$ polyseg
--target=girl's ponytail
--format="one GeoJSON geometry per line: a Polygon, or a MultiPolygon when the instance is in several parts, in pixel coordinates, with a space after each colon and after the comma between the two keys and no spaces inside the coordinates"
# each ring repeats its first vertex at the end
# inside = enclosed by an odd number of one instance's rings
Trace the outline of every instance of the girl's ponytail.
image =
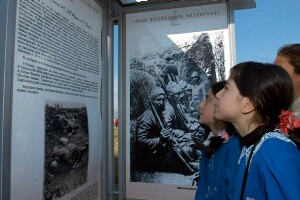
{"type": "Polygon", "coordinates": [[[212,137],[208,138],[209,142],[208,146],[203,144],[201,148],[205,150],[205,155],[206,153],[207,158],[211,158],[211,157],[216,150],[220,148],[223,143],[228,141],[229,138],[236,133],[236,130],[234,126],[230,123],[228,123],[228,125],[224,132],[220,133],[220,135],[216,137],[212,137]],[[224,135],[222,134],[225,133],[224,135]],[[226,135],[228,136],[225,136],[226,135]]]}

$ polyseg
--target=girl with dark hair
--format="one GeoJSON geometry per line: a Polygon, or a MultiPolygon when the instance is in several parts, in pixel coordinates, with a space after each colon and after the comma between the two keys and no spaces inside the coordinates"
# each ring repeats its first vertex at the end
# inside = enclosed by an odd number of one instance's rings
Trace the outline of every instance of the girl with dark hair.
{"type": "Polygon", "coordinates": [[[200,123],[208,126],[211,131],[208,139],[201,145],[203,150],[199,170],[200,175],[198,183],[198,188],[196,193],[195,200],[213,199],[218,200],[228,199],[228,193],[232,192],[233,188],[229,189],[229,185],[234,186],[233,180],[236,167],[241,151],[242,146],[239,140],[239,137],[231,123],[215,119],[214,114],[214,106],[216,99],[215,95],[224,87],[226,81],[222,81],[212,84],[205,97],[205,100],[199,104],[200,112],[200,123]]]}
{"type": "Polygon", "coordinates": [[[285,124],[281,112],[288,109],[293,100],[293,83],[287,72],[282,68],[276,65],[270,64],[264,64],[256,62],[244,62],[233,67],[224,88],[215,95],[219,99],[215,105],[215,117],[220,120],[224,120],[232,123],[240,135],[243,146],[235,177],[235,184],[233,196],[228,197],[231,199],[254,199],[258,200],[269,199],[294,199],[300,197],[300,189],[299,185],[300,175],[300,152],[297,148],[296,142],[292,137],[288,137],[278,128],[285,124]]]}

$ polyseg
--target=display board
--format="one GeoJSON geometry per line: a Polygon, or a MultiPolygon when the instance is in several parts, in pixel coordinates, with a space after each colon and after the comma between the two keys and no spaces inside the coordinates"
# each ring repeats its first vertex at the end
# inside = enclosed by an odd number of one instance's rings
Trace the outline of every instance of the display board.
{"type": "Polygon", "coordinates": [[[101,197],[101,158],[102,153],[101,144],[100,90],[101,74],[101,48],[102,8],[93,0],[67,0],[63,1],[53,0],[21,0],[17,2],[15,37],[13,86],[11,152],[11,193],[11,200],[33,199],[95,199],[101,197]]]}
{"type": "Polygon", "coordinates": [[[230,48],[230,39],[228,27],[227,3],[216,4],[195,6],[125,14],[125,44],[126,74],[126,98],[126,108],[129,108],[126,117],[127,122],[126,133],[126,197],[138,199],[193,199],[196,191],[199,174],[199,163],[201,159],[201,150],[196,143],[205,141],[208,133],[203,125],[199,124],[199,104],[204,98],[211,83],[226,79],[229,71],[231,61],[230,48]]]}

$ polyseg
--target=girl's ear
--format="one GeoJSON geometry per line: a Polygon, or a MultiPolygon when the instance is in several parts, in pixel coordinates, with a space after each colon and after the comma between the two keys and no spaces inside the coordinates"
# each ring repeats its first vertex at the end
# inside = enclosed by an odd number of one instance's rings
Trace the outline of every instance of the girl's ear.
{"type": "Polygon", "coordinates": [[[248,97],[243,97],[242,100],[242,113],[245,114],[249,113],[255,110],[255,107],[252,102],[248,97]]]}

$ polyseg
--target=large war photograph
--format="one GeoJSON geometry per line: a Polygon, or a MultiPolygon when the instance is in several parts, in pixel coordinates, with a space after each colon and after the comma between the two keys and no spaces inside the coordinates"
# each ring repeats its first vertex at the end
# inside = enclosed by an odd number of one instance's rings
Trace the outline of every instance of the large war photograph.
{"type": "Polygon", "coordinates": [[[126,104],[126,190],[128,197],[138,199],[164,199],[168,193],[170,199],[194,199],[200,174],[199,167],[202,157],[202,146],[206,143],[209,133],[209,128],[199,122],[199,105],[205,98],[211,84],[227,78],[231,62],[230,43],[228,25],[227,7],[225,3],[209,5],[203,5],[133,13],[126,14],[125,38],[126,49],[126,104]]]}
{"type": "Polygon", "coordinates": [[[74,190],[87,182],[88,165],[89,155],[89,135],[88,126],[87,107],[83,104],[79,104],[60,102],[47,102],[45,106],[45,145],[44,176],[44,199],[57,199],[74,190]]]}
{"type": "Polygon", "coordinates": [[[181,34],[178,41],[171,45],[167,46],[163,46],[158,49],[153,49],[153,52],[143,55],[139,59],[135,58],[130,58],[130,181],[135,182],[172,184],[196,186],[199,175],[199,163],[201,159],[201,150],[198,145],[206,140],[208,133],[205,127],[199,123],[199,103],[203,101],[211,83],[225,79],[224,31],[209,31],[207,32],[198,32],[185,34],[181,34]],[[180,42],[180,38],[191,38],[183,42],[180,42]]]}

